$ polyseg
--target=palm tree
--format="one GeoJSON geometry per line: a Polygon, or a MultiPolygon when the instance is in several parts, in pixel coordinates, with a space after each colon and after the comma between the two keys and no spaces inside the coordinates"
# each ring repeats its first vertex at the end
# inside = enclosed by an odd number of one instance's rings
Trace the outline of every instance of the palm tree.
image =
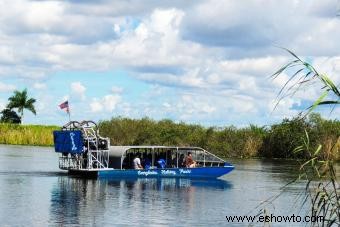
{"type": "Polygon", "coordinates": [[[8,98],[9,102],[9,103],[7,106],[8,110],[9,109],[17,108],[20,115],[21,123],[23,122],[23,115],[24,109],[26,109],[30,111],[34,114],[36,115],[36,111],[34,105],[34,103],[37,101],[33,98],[28,98],[27,93],[27,89],[22,90],[21,92],[17,90],[14,91],[14,95],[8,98]]]}

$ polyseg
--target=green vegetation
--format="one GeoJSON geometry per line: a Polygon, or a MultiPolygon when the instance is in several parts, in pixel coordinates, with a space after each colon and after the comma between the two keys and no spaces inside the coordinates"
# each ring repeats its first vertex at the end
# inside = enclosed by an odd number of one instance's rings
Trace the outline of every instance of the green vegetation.
{"type": "Polygon", "coordinates": [[[22,91],[15,90],[13,95],[8,98],[9,103],[7,105],[5,109],[1,111],[0,126],[0,144],[25,145],[32,145],[49,146],[53,145],[53,136],[52,131],[58,128],[55,126],[50,126],[28,125],[17,125],[22,123],[24,111],[24,109],[30,110],[33,114],[37,114],[34,105],[36,101],[34,98],[29,98],[27,92],[27,88],[22,91]],[[12,109],[17,109],[19,115],[12,109]]]}
{"type": "Polygon", "coordinates": [[[320,125],[325,126],[325,123],[316,115],[312,113],[314,109],[322,105],[332,106],[334,110],[340,102],[340,91],[331,79],[327,75],[320,73],[309,63],[302,60],[291,51],[286,49],[294,58],[293,60],[273,74],[274,79],[283,72],[291,72],[293,68],[293,73],[282,88],[279,94],[279,100],[288,96],[292,96],[303,88],[305,90],[316,84],[321,85],[321,93],[319,97],[307,110],[304,117],[309,116],[313,120],[314,126],[312,125],[316,130],[309,132],[310,126],[303,126],[305,132],[304,136],[299,135],[300,143],[294,150],[295,154],[304,156],[306,160],[301,165],[299,170],[300,174],[299,178],[307,179],[306,190],[306,199],[309,198],[311,203],[310,215],[315,216],[320,216],[324,217],[323,222],[311,224],[321,226],[340,226],[340,185],[334,164],[334,160],[339,159],[339,127],[333,128],[333,125],[326,123],[326,127],[319,128],[320,125]],[[315,141],[314,137],[321,137],[321,141],[315,141]],[[325,136],[323,129],[328,129],[325,136]]]}
{"type": "Polygon", "coordinates": [[[7,123],[18,124],[22,123],[23,119],[24,109],[26,109],[30,111],[34,114],[36,114],[36,109],[35,111],[34,103],[37,101],[33,98],[29,98],[27,94],[27,89],[24,89],[22,92],[15,90],[13,95],[12,96],[8,98],[9,103],[7,105],[5,109],[0,112],[1,114],[0,122],[3,123],[7,123]],[[17,109],[17,110],[20,115],[20,117],[16,112],[12,109],[17,109]]]}
{"type": "MultiPolygon", "coordinates": [[[[159,145],[182,146],[196,146],[204,148],[222,157],[250,158],[255,157],[297,159],[305,159],[310,157],[308,152],[294,152],[295,148],[303,143],[305,131],[308,133],[311,146],[322,144],[322,149],[317,155],[322,159],[340,160],[340,155],[338,151],[340,147],[340,121],[336,120],[327,120],[323,119],[317,114],[312,114],[307,118],[303,119],[299,118],[288,119],[284,119],[281,123],[275,124],[270,127],[260,127],[253,125],[243,128],[237,128],[233,126],[225,127],[211,127],[207,128],[199,125],[180,123],[176,123],[170,120],[155,121],[148,118],[139,119],[117,118],[99,122],[99,126],[100,134],[111,139],[111,145],[159,145]]],[[[61,129],[56,126],[22,125],[14,124],[0,124],[0,144],[7,144],[35,145],[46,146],[53,146],[53,130],[61,129]]]]}
{"type": "Polygon", "coordinates": [[[7,123],[12,123],[19,124],[21,123],[21,119],[20,118],[16,112],[10,109],[7,108],[5,109],[0,112],[2,116],[1,115],[0,122],[7,123]]]}
{"type": "Polygon", "coordinates": [[[305,156],[305,161],[301,164],[299,179],[307,179],[306,190],[306,199],[309,198],[311,203],[310,215],[315,216],[320,216],[324,217],[323,222],[315,224],[322,226],[340,226],[340,188],[339,179],[333,161],[339,159],[339,130],[337,127],[333,128],[332,125],[327,123],[325,127],[319,128],[319,126],[325,124],[317,115],[313,114],[313,110],[319,106],[324,105],[331,106],[335,109],[340,102],[340,91],[331,79],[327,75],[320,73],[311,65],[307,62],[303,61],[299,57],[289,50],[285,48],[295,59],[280,68],[277,72],[272,75],[274,79],[283,72],[293,72],[279,93],[279,101],[288,96],[294,96],[296,92],[301,91],[302,88],[309,88],[314,84],[320,84],[322,92],[319,97],[307,110],[303,117],[309,116],[313,119],[314,127],[319,130],[312,132],[307,131],[310,127],[304,125],[305,132],[304,136],[300,135],[300,145],[295,144],[294,154],[305,156]],[[315,137],[323,137],[322,142],[315,143],[315,137]],[[328,128],[327,134],[321,129],[328,128]],[[335,134],[331,133],[334,128],[335,134]]]}
{"type": "Polygon", "coordinates": [[[306,118],[302,118],[297,117],[290,120],[284,119],[282,123],[271,126],[270,134],[265,138],[264,147],[264,156],[269,157],[303,159],[310,158],[308,152],[294,152],[295,148],[302,144],[306,133],[309,135],[310,145],[315,147],[320,144],[323,146],[318,156],[323,160],[327,159],[340,160],[338,149],[340,148],[340,121],[336,120],[325,120],[321,118],[319,114],[312,113],[306,118]]]}
{"type": "Polygon", "coordinates": [[[35,111],[34,103],[37,101],[33,98],[28,98],[27,93],[27,89],[23,89],[25,90],[21,91],[22,92],[15,90],[13,96],[12,96],[8,98],[9,102],[7,106],[7,108],[11,110],[15,108],[17,108],[18,111],[20,115],[21,122],[23,121],[23,117],[24,109],[26,109],[30,111],[34,114],[36,114],[36,109],[35,111]]]}
{"type": "Polygon", "coordinates": [[[222,157],[239,157],[243,158],[250,157],[285,158],[292,158],[297,159],[309,158],[308,153],[298,153],[294,152],[295,148],[302,143],[306,130],[309,134],[311,145],[322,144],[323,146],[319,154],[320,158],[331,158],[335,160],[340,160],[339,154],[337,151],[340,147],[340,121],[324,120],[317,114],[313,114],[305,119],[297,118],[289,119],[285,119],[280,123],[267,128],[251,125],[245,128],[237,128],[233,126],[220,128],[214,127],[206,128],[199,125],[191,125],[183,123],[175,123],[170,120],[155,121],[148,118],[144,118],[140,120],[123,118],[114,118],[108,121],[100,121],[99,126],[101,134],[111,139],[111,145],[163,145],[186,146],[197,146],[202,147],[222,157]],[[329,146],[336,143],[336,146],[329,146]]]}
{"type": "Polygon", "coordinates": [[[24,125],[12,124],[2,123],[0,126],[0,144],[23,145],[28,145],[49,146],[53,146],[53,130],[59,129],[59,127],[55,126],[28,125],[24,125]]]}
{"type": "MultiPolygon", "coordinates": [[[[241,158],[256,157],[279,158],[308,158],[308,153],[298,153],[294,152],[295,148],[302,143],[306,128],[309,135],[311,145],[323,144],[322,151],[318,154],[322,158],[330,157],[335,160],[340,160],[339,153],[336,149],[340,147],[340,121],[324,120],[318,114],[313,114],[306,120],[297,118],[284,120],[280,123],[267,128],[250,125],[249,127],[239,128],[232,126],[220,128],[214,127],[205,128],[199,125],[193,125],[182,123],[175,123],[170,120],[155,121],[147,118],[140,119],[114,118],[109,121],[101,121],[99,124],[100,133],[104,136],[110,137],[112,145],[163,145],[186,146],[197,146],[202,147],[222,157],[234,157],[241,158]],[[337,144],[335,147],[331,144],[337,144]]],[[[0,124],[0,144],[7,144],[35,145],[48,146],[53,146],[53,141],[52,132],[60,128],[56,126],[22,125],[12,124],[0,124]]]]}

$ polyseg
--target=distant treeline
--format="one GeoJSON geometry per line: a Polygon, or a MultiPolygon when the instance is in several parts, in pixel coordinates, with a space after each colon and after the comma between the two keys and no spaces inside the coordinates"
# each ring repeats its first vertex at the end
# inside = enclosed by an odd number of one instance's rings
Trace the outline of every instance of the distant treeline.
{"type": "Polygon", "coordinates": [[[318,144],[322,144],[322,148],[319,155],[324,158],[329,157],[335,160],[340,160],[340,121],[336,120],[327,120],[323,119],[317,114],[313,114],[307,119],[296,118],[290,119],[284,119],[281,123],[273,125],[269,127],[262,127],[251,125],[249,127],[239,128],[233,126],[223,127],[211,127],[207,128],[202,126],[182,123],[175,123],[170,120],[155,121],[149,118],[137,119],[119,118],[99,122],[100,133],[104,136],[111,138],[111,145],[156,145],[191,146],[198,146],[206,149],[222,157],[233,157],[244,158],[255,157],[278,158],[290,158],[294,159],[303,158],[308,158],[308,154],[295,153],[294,149],[298,146],[302,145],[307,139],[305,131],[307,131],[309,143],[311,150],[316,149],[318,144]]]}
{"type": "MultiPolygon", "coordinates": [[[[305,129],[308,133],[309,144],[312,152],[315,150],[318,144],[322,144],[322,148],[319,155],[324,158],[329,157],[335,160],[340,160],[340,121],[336,120],[324,120],[317,114],[312,114],[309,118],[305,119],[296,118],[290,119],[284,119],[281,123],[266,127],[261,127],[253,125],[242,128],[238,128],[233,126],[223,127],[205,127],[198,125],[182,123],[175,123],[170,120],[166,120],[156,121],[148,118],[138,119],[131,119],[119,117],[104,121],[99,121],[99,129],[102,136],[109,137],[111,141],[111,145],[158,145],[181,146],[197,146],[205,149],[222,157],[232,157],[243,158],[256,157],[279,158],[308,158],[308,154],[295,153],[293,149],[307,141],[305,129]]],[[[53,146],[53,130],[61,129],[56,126],[26,125],[10,124],[0,124],[0,144],[7,144],[28,145],[53,146]]]]}

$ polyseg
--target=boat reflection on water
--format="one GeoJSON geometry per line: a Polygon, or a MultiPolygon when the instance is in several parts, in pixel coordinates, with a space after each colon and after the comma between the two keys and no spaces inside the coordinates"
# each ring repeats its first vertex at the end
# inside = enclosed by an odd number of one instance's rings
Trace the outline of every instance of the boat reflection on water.
{"type": "Polygon", "coordinates": [[[98,220],[105,219],[104,216],[111,213],[115,215],[114,221],[120,220],[121,225],[126,218],[124,215],[130,215],[131,209],[144,215],[145,207],[153,208],[157,202],[164,203],[167,207],[184,206],[189,210],[194,209],[194,204],[195,198],[200,196],[206,192],[210,194],[217,190],[227,190],[232,188],[232,184],[227,181],[217,179],[211,180],[199,180],[180,178],[149,178],[101,180],[77,178],[64,176],[60,176],[51,191],[50,215],[49,222],[55,224],[69,224],[73,225],[92,224],[99,224],[98,220]]]}
{"type": "Polygon", "coordinates": [[[201,180],[185,178],[139,178],[135,179],[126,179],[122,180],[116,179],[104,180],[108,185],[124,187],[129,188],[135,188],[137,187],[143,190],[162,190],[169,191],[173,190],[189,188],[194,187],[199,187],[219,189],[227,189],[232,187],[231,183],[227,181],[218,179],[208,180],[201,180]]]}

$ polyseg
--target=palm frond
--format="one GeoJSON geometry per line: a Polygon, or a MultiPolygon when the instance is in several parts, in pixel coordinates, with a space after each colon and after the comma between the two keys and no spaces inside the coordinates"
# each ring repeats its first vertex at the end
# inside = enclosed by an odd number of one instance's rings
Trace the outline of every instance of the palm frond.
{"type": "Polygon", "coordinates": [[[36,114],[36,109],[35,111],[34,103],[37,101],[33,98],[28,98],[27,89],[25,89],[22,91],[15,90],[13,96],[12,96],[8,98],[9,102],[7,106],[9,109],[17,108],[18,112],[18,114],[19,112],[22,119],[23,117],[23,113],[24,109],[26,109],[30,111],[34,114],[36,114]]]}

